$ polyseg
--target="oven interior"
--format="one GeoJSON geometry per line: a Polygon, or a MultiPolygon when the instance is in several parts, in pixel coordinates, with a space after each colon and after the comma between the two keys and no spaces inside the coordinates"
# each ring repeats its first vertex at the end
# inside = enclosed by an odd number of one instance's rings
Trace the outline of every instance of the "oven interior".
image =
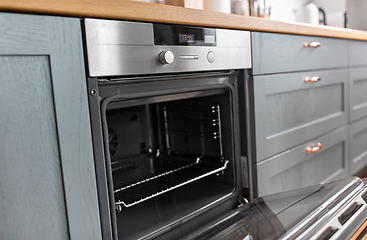
{"type": "Polygon", "coordinates": [[[113,193],[115,204],[118,239],[135,239],[162,233],[183,224],[192,217],[209,209],[233,195],[236,188],[235,172],[235,160],[233,128],[233,116],[231,94],[229,89],[223,88],[202,91],[128,99],[124,100],[115,99],[108,104],[105,111],[105,129],[109,132],[105,135],[111,168],[113,183],[113,193]]]}

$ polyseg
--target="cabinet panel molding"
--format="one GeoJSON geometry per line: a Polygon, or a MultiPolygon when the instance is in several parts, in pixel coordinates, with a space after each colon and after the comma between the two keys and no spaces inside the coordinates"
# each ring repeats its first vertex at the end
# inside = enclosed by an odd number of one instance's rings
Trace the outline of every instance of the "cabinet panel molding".
{"type": "Polygon", "coordinates": [[[2,138],[0,146],[0,194],[1,198],[0,207],[0,239],[68,239],[68,225],[67,221],[60,158],[54,105],[52,104],[53,100],[49,60],[48,56],[0,56],[0,80],[2,87],[0,115],[0,134],[2,138]]]}
{"type": "Polygon", "coordinates": [[[254,76],[255,119],[257,148],[257,161],[260,161],[322,134],[348,123],[348,70],[324,70],[322,71],[293,73],[258,76],[254,76]],[[318,76],[322,79],[317,82],[304,82],[305,76],[318,76]]]}
{"type": "Polygon", "coordinates": [[[300,71],[331,68],[348,67],[348,42],[344,39],[336,39],[320,37],[293,35],[259,32],[252,32],[253,66],[253,75],[279,73],[300,71]],[[306,43],[319,42],[320,46],[315,48],[313,47],[305,47],[304,44],[306,43]]]}
{"type": "Polygon", "coordinates": [[[349,66],[358,66],[367,65],[367,57],[366,59],[367,51],[367,42],[365,41],[350,40],[348,41],[349,47],[349,52],[348,50],[349,58],[349,66]]]}
{"type": "Polygon", "coordinates": [[[83,52],[81,32],[81,24],[80,19],[74,18],[68,18],[50,17],[47,22],[49,35],[50,55],[50,63],[52,67],[54,97],[60,150],[62,162],[63,178],[68,215],[70,236],[76,239],[101,239],[101,228],[99,219],[96,183],[94,165],[89,110],[83,52]]]}
{"type": "Polygon", "coordinates": [[[0,54],[7,55],[24,55],[31,54],[29,55],[40,54],[49,54],[50,47],[49,44],[49,37],[48,33],[47,22],[44,16],[13,14],[5,13],[1,13],[0,38],[0,54]]]}
{"type": "Polygon", "coordinates": [[[350,125],[350,143],[351,149],[350,153],[351,155],[350,159],[351,163],[350,174],[351,175],[358,173],[359,171],[367,166],[367,118],[364,118],[350,125]]]}
{"type": "Polygon", "coordinates": [[[348,127],[346,126],[335,131],[320,137],[275,156],[257,164],[258,174],[258,186],[259,196],[286,191],[322,183],[347,177],[349,173],[349,148],[348,127]],[[321,143],[322,147],[318,152],[311,153],[307,153],[307,148],[314,146],[318,143],[321,143]]]}
{"type": "Polygon", "coordinates": [[[354,121],[362,117],[367,116],[367,67],[363,67],[365,68],[352,68],[349,70],[350,86],[350,121],[354,121]]]}

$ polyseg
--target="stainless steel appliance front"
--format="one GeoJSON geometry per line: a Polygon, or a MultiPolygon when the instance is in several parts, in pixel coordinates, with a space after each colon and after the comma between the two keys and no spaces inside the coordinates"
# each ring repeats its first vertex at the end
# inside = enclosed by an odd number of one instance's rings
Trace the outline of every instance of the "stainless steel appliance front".
{"type": "MultiPolygon", "coordinates": [[[[251,68],[251,55],[250,32],[221,29],[215,29],[216,35],[207,35],[207,42],[212,42],[215,36],[216,46],[203,46],[191,45],[190,42],[186,45],[155,45],[154,26],[152,23],[143,23],[103,20],[91,19],[86,19],[85,24],[87,53],[88,55],[89,75],[95,77],[105,76],[136,75],[166,73],[201,71],[207,71],[231,69],[247,69],[251,68]],[[162,63],[159,56],[163,56],[169,53],[168,60],[173,57],[172,62],[162,63]]],[[[186,33],[188,30],[181,32],[166,32],[165,34],[170,35],[174,38],[186,33]]]]}

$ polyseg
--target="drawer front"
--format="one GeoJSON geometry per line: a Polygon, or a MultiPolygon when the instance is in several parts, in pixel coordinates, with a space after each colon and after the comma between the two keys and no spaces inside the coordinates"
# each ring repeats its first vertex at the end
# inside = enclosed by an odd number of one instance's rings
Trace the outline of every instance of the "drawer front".
{"type": "Polygon", "coordinates": [[[261,196],[295,189],[335,180],[347,177],[349,172],[348,161],[348,127],[339,128],[339,129],[291,150],[266,160],[257,164],[258,180],[258,195],[261,196]],[[315,152],[307,153],[307,148],[316,146],[320,142],[322,147],[318,152],[314,147],[315,152]]]}
{"type": "Polygon", "coordinates": [[[367,57],[366,59],[367,51],[367,42],[365,41],[348,40],[349,48],[349,64],[350,66],[367,65],[367,57]]]}
{"type": "Polygon", "coordinates": [[[254,76],[255,122],[256,130],[257,162],[314,138],[343,125],[347,123],[348,119],[348,83],[347,85],[348,74],[347,70],[332,70],[328,71],[308,72],[285,74],[254,76]],[[305,82],[304,78],[318,76],[322,80],[315,82],[305,82]]]}
{"type": "Polygon", "coordinates": [[[348,66],[348,54],[347,50],[348,44],[347,40],[318,37],[292,35],[269,33],[252,32],[253,66],[253,74],[255,75],[273,73],[291,72],[298,71],[340,67],[344,67],[348,66]],[[304,44],[306,43],[318,42],[322,45],[318,47],[305,47],[304,44]]]}
{"type": "Polygon", "coordinates": [[[350,175],[356,174],[357,173],[365,167],[367,166],[367,118],[364,118],[350,125],[350,171],[350,175]]]}
{"type": "Polygon", "coordinates": [[[353,121],[357,119],[362,117],[367,116],[367,67],[365,68],[354,68],[350,69],[350,120],[353,121]]]}

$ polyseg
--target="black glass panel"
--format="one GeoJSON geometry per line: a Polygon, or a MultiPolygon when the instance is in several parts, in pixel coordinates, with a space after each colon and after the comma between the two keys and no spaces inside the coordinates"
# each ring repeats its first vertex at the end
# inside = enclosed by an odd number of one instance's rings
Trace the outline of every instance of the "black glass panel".
{"type": "Polygon", "coordinates": [[[216,46],[216,30],[211,28],[192,27],[184,26],[180,26],[164,24],[157,24],[153,24],[154,32],[154,39],[155,45],[173,45],[196,46],[216,46]]]}

